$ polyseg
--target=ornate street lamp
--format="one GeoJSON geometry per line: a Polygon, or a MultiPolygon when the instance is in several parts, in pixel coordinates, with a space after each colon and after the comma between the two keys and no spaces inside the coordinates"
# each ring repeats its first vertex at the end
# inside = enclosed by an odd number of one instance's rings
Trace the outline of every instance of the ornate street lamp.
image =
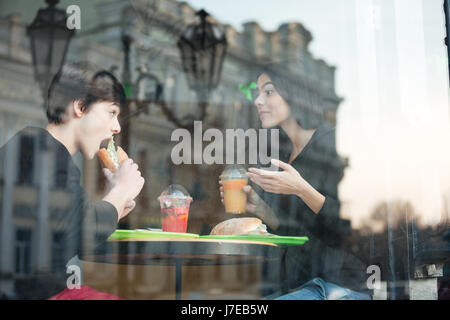
{"type": "Polygon", "coordinates": [[[122,79],[127,99],[126,104],[122,107],[121,118],[121,144],[125,151],[129,151],[128,149],[130,141],[130,119],[142,112],[148,112],[149,106],[152,103],[158,103],[162,95],[163,87],[161,83],[157,77],[147,71],[146,67],[139,67],[137,70],[139,73],[138,79],[134,82],[132,80],[130,53],[133,41],[132,37],[124,33],[121,38],[124,55],[122,79]],[[131,106],[132,102],[136,106],[136,110],[131,110],[131,106]]]}
{"type": "Polygon", "coordinates": [[[217,87],[220,81],[222,67],[227,48],[226,34],[216,24],[210,23],[207,19],[208,13],[202,9],[196,13],[200,18],[200,23],[189,25],[180,38],[177,44],[180,51],[183,69],[186,75],[189,87],[196,92],[201,111],[199,120],[203,120],[206,116],[206,110],[208,103],[210,93],[217,87]]]}
{"type": "Polygon", "coordinates": [[[51,81],[55,75],[59,72],[64,64],[69,43],[75,32],[67,28],[67,16],[65,11],[56,8],[57,0],[46,0],[48,7],[43,9],[39,9],[38,13],[33,22],[27,28],[27,34],[30,39],[30,47],[34,69],[35,80],[38,82],[41,88],[44,100],[44,108],[46,106],[48,95],[47,91],[51,81]]]}

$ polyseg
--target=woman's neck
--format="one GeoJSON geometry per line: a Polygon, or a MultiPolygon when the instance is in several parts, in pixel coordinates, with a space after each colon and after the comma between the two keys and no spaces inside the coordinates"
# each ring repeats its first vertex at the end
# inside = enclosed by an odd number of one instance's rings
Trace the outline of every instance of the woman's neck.
{"type": "Polygon", "coordinates": [[[280,126],[289,138],[295,148],[301,148],[303,143],[303,139],[302,138],[303,134],[305,131],[298,123],[293,117],[290,117],[284,121],[280,126]]]}
{"type": "Polygon", "coordinates": [[[299,124],[293,117],[290,117],[284,121],[280,126],[286,134],[290,140],[293,146],[292,152],[289,161],[290,164],[307,144],[311,138],[313,133],[314,133],[315,129],[309,130],[302,128],[299,124]]]}

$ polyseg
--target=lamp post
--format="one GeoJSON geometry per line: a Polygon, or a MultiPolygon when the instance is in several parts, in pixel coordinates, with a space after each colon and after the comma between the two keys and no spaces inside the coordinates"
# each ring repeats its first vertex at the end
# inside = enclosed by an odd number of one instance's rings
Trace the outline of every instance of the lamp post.
{"type": "Polygon", "coordinates": [[[449,74],[450,77],[450,45],[449,41],[450,33],[450,0],[444,0],[444,5],[445,23],[446,33],[445,44],[447,47],[447,58],[449,62],[448,64],[449,74]]]}
{"type": "Polygon", "coordinates": [[[193,120],[203,121],[206,117],[206,113],[210,94],[219,84],[224,59],[227,47],[225,33],[221,31],[218,25],[211,23],[207,20],[208,13],[202,9],[196,13],[200,18],[200,23],[189,25],[178,40],[177,45],[180,51],[182,65],[188,81],[189,89],[195,90],[200,108],[200,112],[194,115],[190,114],[182,118],[178,117],[166,103],[162,97],[163,86],[156,76],[148,72],[143,68],[138,68],[140,75],[135,83],[132,83],[130,53],[133,38],[124,32],[121,39],[124,52],[124,65],[122,79],[127,95],[127,104],[122,112],[121,127],[122,125],[121,144],[126,148],[129,143],[129,119],[147,108],[151,102],[160,107],[167,120],[178,127],[193,130],[193,120]],[[138,97],[143,84],[153,83],[154,90],[150,94],[144,94],[144,99],[138,97]],[[131,110],[131,102],[136,106],[137,110],[131,110]]]}
{"type": "Polygon", "coordinates": [[[126,95],[127,100],[122,112],[121,125],[121,144],[125,151],[129,152],[130,134],[130,119],[144,110],[148,110],[148,106],[152,103],[156,103],[159,101],[162,94],[163,88],[162,84],[156,76],[150,73],[143,67],[138,68],[139,75],[135,83],[133,83],[132,79],[130,55],[131,46],[133,42],[133,38],[127,34],[123,34],[121,39],[124,53],[122,80],[126,95]],[[147,85],[150,83],[154,84],[154,89],[151,93],[147,85]],[[131,111],[131,106],[132,102],[136,106],[136,110],[131,111]],[[139,97],[142,92],[142,98],[139,97]]]}
{"type": "Polygon", "coordinates": [[[210,15],[203,9],[196,13],[200,19],[200,24],[190,24],[181,36],[177,43],[180,52],[183,69],[186,75],[189,87],[196,92],[200,108],[200,117],[190,116],[197,120],[205,120],[210,93],[219,85],[224,58],[226,54],[227,46],[226,36],[219,26],[208,21],[207,18],[210,15]]]}
{"type": "Polygon", "coordinates": [[[125,89],[126,97],[127,99],[125,105],[123,108],[122,115],[124,120],[121,125],[122,129],[121,134],[121,142],[122,146],[126,152],[129,152],[128,147],[129,149],[129,114],[131,99],[131,82],[130,59],[130,46],[132,42],[132,38],[127,35],[122,35],[122,44],[124,52],[124,67],[122,75],[122,82],[125,89]]]}
{"type": "Polygon", "coordinates": [[[30,47],[35,79],[39,84],[41,88],[44,101],[44,109],[46,107],[48,96],[48,88],[53,78],[61,69],[64,64],[68,47],[71,39],[76,31],[68,29],[66,24],[67,18],[66,12],[55,7],[59,0],[46,0],[48,7],[39,10],[37,15],[34,20],[27,28],[27,34],[30,39],[30,47]]]}

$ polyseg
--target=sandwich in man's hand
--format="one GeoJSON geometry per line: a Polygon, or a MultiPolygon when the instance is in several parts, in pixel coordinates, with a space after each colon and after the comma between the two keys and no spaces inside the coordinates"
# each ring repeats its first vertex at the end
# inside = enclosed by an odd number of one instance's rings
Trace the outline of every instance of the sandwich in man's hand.
{"type": "Polygon", "coordinates": [[[218,224],[214,227],[210,233],[210,235],[272,235],[267,232],[267,228],[265,224],[263,224],[261,220],[257,218],[233,218],[222,222],[218,224]]]}
{"type": "Polygon", "coordinates": [[[106,149],[102,147],[98,152],[99,158],[104,166],[114,173],[118,169],[120,165],[124,160],[128,159],[128,156],[124,150],[119,146],[116,148],[113,138],[111,138],[106,149]]]}

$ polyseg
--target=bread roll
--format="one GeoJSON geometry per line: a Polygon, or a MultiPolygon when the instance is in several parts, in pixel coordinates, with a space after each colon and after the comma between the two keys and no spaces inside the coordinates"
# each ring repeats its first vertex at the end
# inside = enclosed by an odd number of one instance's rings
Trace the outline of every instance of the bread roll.
{"type": "Polygon", "coordinates": [[[119,162],[119,166],[124,160],[128,159],[128,156],[126,152],[119,146],[117,146],[117,154],[119,162]]]}
{"type": "Polygon", "coordinates": [[[107,168],[112,172],[115,172],[116,168],[114,163],[112,159],[105,148],[103,148],[98,151],[98,156],[103,165],[107,168]]]}
{"type": "Polygon", "coordinates": [[[232,235],[249,234],[253,234],[256,230],[260,234],[264,233],[265,229],[265,225],[263,225],[261,220],[257,218],[233,218],[228,220],[227,220],[220,223],[215,226],[210,233],[210,235],[232,235]]]}
{"type": "Polygon", "coordinates": [[[101,148],[98,152],[98,156],[103,165],[107,168],[113,173],[117,170],[119,166],[124,160],[128,159],[128,156],[124,150],[119,146],[116,148],[112,139],[111,139],[107,149],[105,148],[101,148]]]}

